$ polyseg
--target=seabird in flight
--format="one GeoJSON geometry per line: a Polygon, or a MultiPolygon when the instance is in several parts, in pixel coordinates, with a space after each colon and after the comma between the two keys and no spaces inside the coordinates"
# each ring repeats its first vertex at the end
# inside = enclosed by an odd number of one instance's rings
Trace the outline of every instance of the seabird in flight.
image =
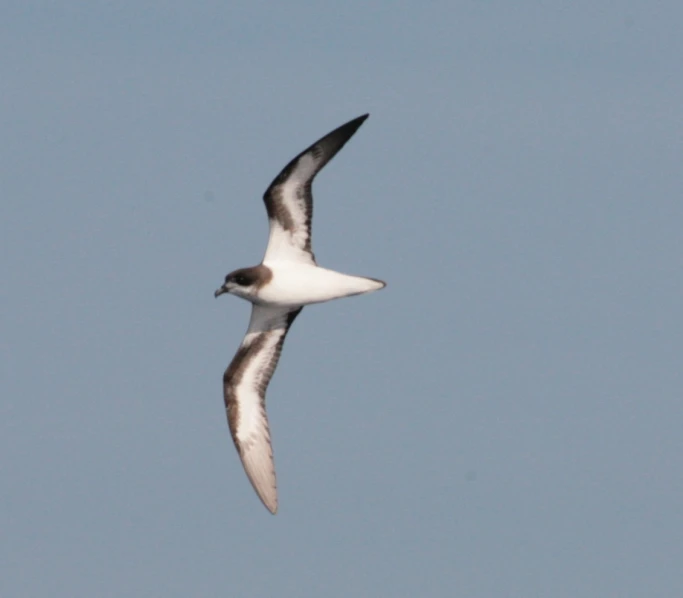
{"type": "Polygon", "coordinates": [[[271,183],[264,195],[270,230],[265,255],[260,265],[235,270],[226,276],[224,284],[215,292],[215,296],[229,293],[250,301],[252,309],[248,330],[236,354],[223,376],[224,399],[230,431],[248,478],[264,504],[273,515],[277,509],[276,478],[265,403],[266,390],[278,362],[284,341],[289,328],[304,306],[382,289],[386,283],[375,279],[344,274],[318,266],[311,248],[311,227],[313,203],[311,188],[314,177],[335,155],[353,135],[369,115],[365,114],[330,132],[294,158],[271,183]]]}

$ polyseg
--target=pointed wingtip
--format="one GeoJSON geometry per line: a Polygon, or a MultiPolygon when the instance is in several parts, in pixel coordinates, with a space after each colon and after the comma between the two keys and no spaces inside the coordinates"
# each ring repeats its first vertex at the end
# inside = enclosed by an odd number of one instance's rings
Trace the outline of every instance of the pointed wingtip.
{"type": "Polygon", "coordinates": [[[250,478],[253,487],[262,503],[269,512],[274,516],[278,510],[278,501],[277,490],[275,486],[268,487],[266,486],[259,486],[250,478]]]}
{"type": "Polygon", "coordinates": [[[369,113],[365,113],[365,114],[359,116],[353,119],[343,126],[353,126],[354,130],[359,128],[370,115],[369,113]]]}
{"type": "Polygon", "coordinates": [[[271,515],[276,515],[278,510],[278,503],[277,494],[273,495],[263,494],[257,491],[257,495],[258,495],[262,503],[271,515]]]}
{"type": "Polygon", "coordinates": [[[255,488],[257,494],[268,511],[273,515],[277,514],[278,506],[278,498],[277,489],[275,485],[270,488],[255,488]]]}
{"type": "MultiPolygon", "coordinates": [[[[351,120],[340,126],[325,137],[332,136],[343,132],[344,140],[340,147],[337,150],[341,148],[352,135],[356,132],[369,116],[369,112],[351,120]]],[[[318,143],[324,139],[323,137],[318,143]]]]}
{"type": "Polygon", "coordinates": [[[266,508],[271,514],[276,515],[278,508],[278,500],[275,473],[273,468],[267,478],[259,477],[257,471],[250,468],[245,461],[245,470],[254,490],[261,501],[266,508]]]}
{"type": "Polygon", "coordinates": [[[274,488],[272,493],[263,493],[260,497],[263,503],[268,510],[272,515],[276,515],[278,508],[278,501],[277,490],[274,488]]]}

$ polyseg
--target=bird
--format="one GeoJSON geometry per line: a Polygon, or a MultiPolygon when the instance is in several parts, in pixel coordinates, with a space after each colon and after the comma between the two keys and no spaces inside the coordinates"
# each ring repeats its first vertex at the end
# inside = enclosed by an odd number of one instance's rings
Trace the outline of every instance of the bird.
{"type": "Polygon", "coordinates": [[[267,388],[278,363],[287,332],[304,306],[350,296],[374,292],[385,287],[386,283],[378,279],[345,274],[318,266],[312,249],[311,232],[313,206],[312,185],[315,176],[340,150],[370,115],[364,114],[331,131],[293,158],[274,179],[263,196],[269,223],[269,235],[265,254],[260,265],[237,269],[227,274],[222,285],[214,293],[215,297],[225,294],[235,295],[252,303],[251,315],[246,335],[223,375],[223,395],[230,432],[248,479],[265,507],[273,514],[277,513],[278,501],[275,467],[265,403],[267,388]]]}

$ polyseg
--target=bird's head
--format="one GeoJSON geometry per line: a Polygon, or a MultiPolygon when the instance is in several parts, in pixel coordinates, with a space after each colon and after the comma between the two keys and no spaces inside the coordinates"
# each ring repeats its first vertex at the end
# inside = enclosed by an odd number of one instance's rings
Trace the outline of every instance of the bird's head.
{"type": "Polygon", "coordinates": [[[250,300],[257,294],[258,290],[264,281],[264,272],[262,272],[263,266],[255,266],[257,267],[244,268],[233,271],[226,276],[223,285],[213,293],[217,297],[225,293],[229,293],[245,299],[250,300]]]}

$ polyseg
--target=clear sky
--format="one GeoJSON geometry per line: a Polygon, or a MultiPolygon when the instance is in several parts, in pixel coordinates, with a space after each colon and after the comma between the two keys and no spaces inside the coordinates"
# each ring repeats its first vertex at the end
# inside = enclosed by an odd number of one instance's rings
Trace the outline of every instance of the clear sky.
{"type": "Polygon", "coordinates": [[[4,598],[251,596],[541,598],[670,597],[683,595],[683,78],[682,2],[658,1],[226,2],[2,2],[0,19],[0,595],[4,598]],[[250,306],[239,299],[212,297],[228,271],[261,261],[268,232],[261,194],[286,161],[317,138],[364,111],[372,116],[317,179],[313,245],[319,264],[386,280],[389,286],[379,293],[306,308],[291,330],[267,398],[279,481],[280,511],[274,518],[263,508],[246,479],[228,432],[220,380],[246,329],[250,306]]]}

